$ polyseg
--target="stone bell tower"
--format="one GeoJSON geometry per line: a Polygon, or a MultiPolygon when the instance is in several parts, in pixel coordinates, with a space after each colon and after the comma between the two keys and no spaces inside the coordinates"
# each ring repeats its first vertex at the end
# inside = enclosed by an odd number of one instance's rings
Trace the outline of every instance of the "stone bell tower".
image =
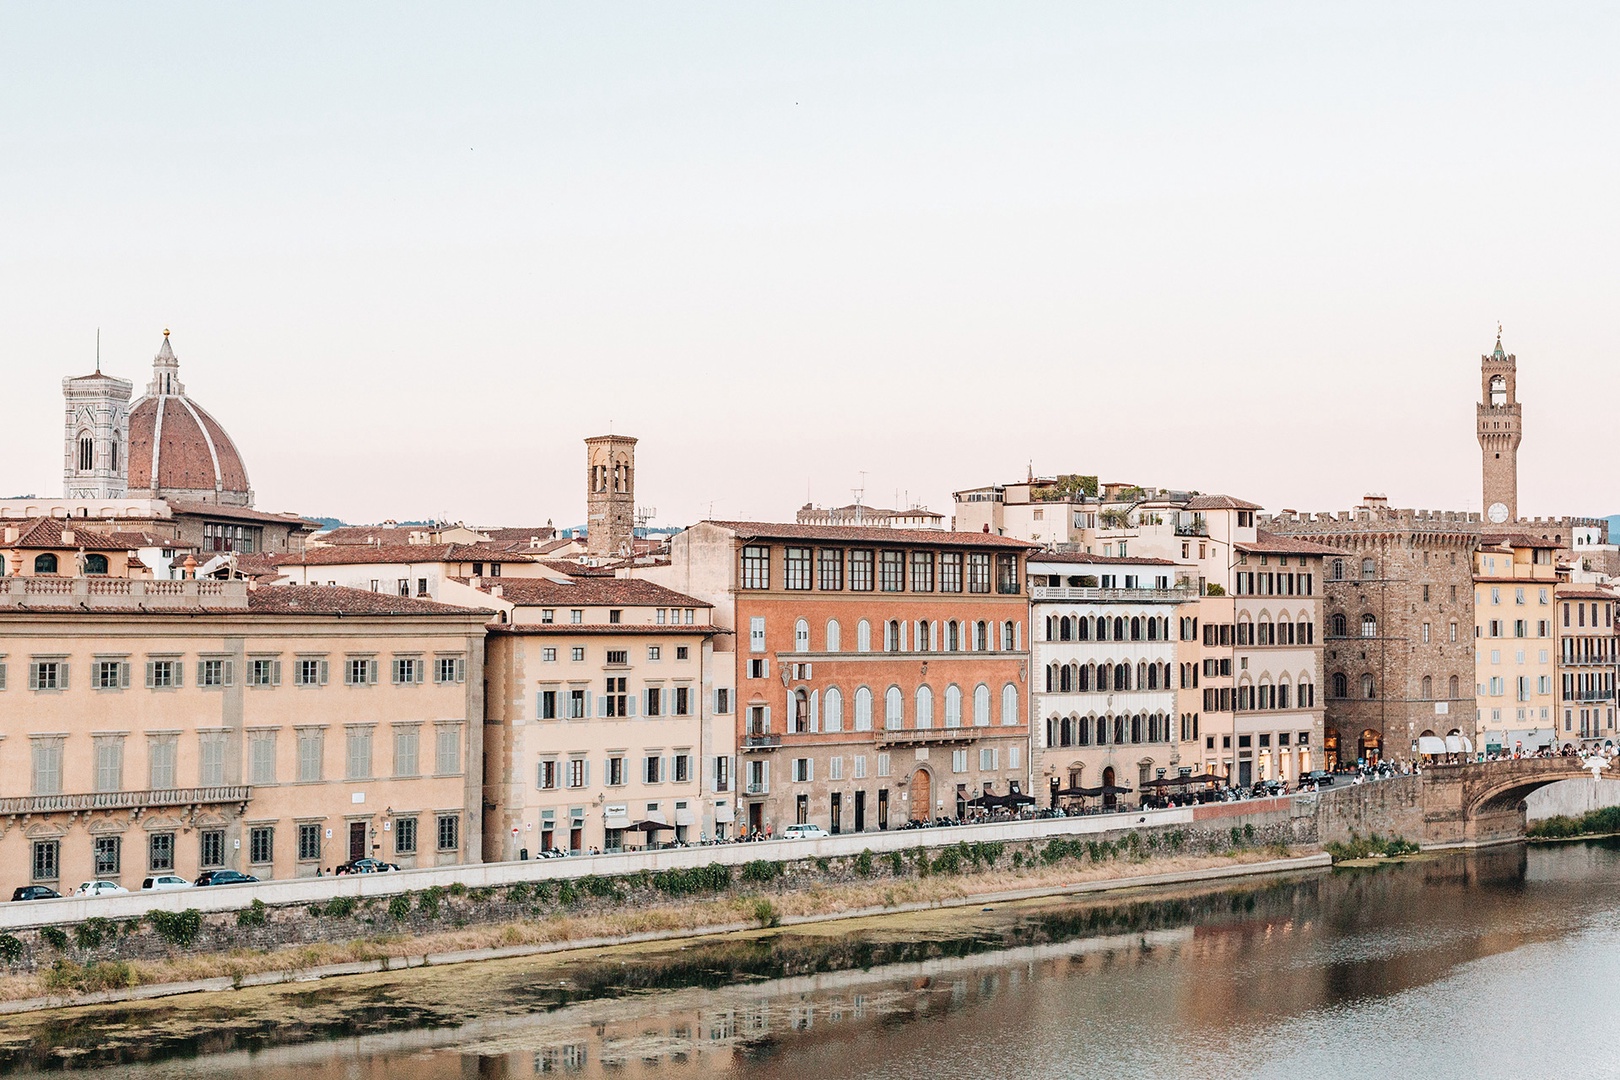
{"type": "Polygon", "coordinates": [[[131,382],[101,373],[98,332],[96,367],[93,374],[64,378],[65,430],[63,495],[68,498],[108,499],[125,497],[127,484],[130,402],[133,386],[131,382]]]}
{"type": "Polygon", "coordinates": [[[635,438],[621,435],[606,435],[586,438],[588,472],[587,529],[587,551],[590,555],[604,557],[626,556],[632,553],[635,523],[634,472],[635,438]]]}
{"type": "Polygon", "coordinates": [[[1516,398],[1516,357],[1503,351],[1500,326],[1495,348],[1491,355],[1481,357],[1482,398],[1477,407],[1477,434],[1482,452],[1483,506],[1487,522],[1498,524],[1518,520],[1516,455],[1522,436],[1522,420],[1521,407],[1516,398]]]}

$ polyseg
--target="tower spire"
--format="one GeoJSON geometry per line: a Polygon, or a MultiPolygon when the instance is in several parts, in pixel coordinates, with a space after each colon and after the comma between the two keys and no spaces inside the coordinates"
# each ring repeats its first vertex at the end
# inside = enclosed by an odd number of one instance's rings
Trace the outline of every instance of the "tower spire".
{"type": "Polygon", "coordinates": [[[95,368],[95,374],[101,374],[100,343],[100,330],[98,326],[96,337],[95,368]]]}

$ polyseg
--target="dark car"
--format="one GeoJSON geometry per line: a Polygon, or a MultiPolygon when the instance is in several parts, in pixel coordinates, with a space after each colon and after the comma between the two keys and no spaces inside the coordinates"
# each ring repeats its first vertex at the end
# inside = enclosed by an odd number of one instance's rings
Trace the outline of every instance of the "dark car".
{"type": "Polygon", "coordinates": [[[1300,785],[1313,784],[1320,786],[1331,786],[1334,782],[1333,774],[1323,770],[1316,770],[1301,775],[1299,779],[1300,785]]]}
{"type": "Polygon", "coordinates": [[[362,858],[338,866],[335,870],[335,874],[359,874],[398,871],[399,866],[372,858],[362,858]]]}
{"type": "Polygon", "coordinates": [[[12,901],[22,901],[61,898],[60,893],[48,887],[36,885],[17,887],[12,894],[12,901]]]}
{"type": "Polygon", "coordinates": [[[205,871],[201,873],[194,883],[198,886],[223,885],[258,882],[259,878],[234,870],[223,869],[205,871]]]}

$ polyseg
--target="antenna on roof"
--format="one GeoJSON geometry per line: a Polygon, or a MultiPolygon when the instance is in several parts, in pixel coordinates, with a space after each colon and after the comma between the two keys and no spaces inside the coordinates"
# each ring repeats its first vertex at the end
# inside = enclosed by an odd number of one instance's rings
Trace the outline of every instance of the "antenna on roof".
{"type": "Polygon", "coordinates": [[[101,374],[100,359],[100,330],[98,326],[96,337],[95,370],[97,374],[101,374]]]}

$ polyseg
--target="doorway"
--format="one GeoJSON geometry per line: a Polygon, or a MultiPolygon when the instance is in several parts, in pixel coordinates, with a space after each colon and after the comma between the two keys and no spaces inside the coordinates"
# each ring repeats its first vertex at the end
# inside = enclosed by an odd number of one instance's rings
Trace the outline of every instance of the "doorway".
{"type": "Polygon", "coordinates": [[[879,789],[878,796],[878,830],[887,830],[889,819],[889,789],[879,789]]]}
{"type": "Polygon", "coordinates": [[[1102,786],[1105,790],[1103,797],[1103,806],[1112,808],[1117,804],[1117,796],[1107,789],[1116,786],[1115,771],[1112,766],[1106,766],[1102,773],[1102,786]]]}
{"type": "Polygon", "coordinates": [[[1362,733],[1359,743],[1360,756],[1368,766],[1377,764],[1381,757],[1382,739],[1380,733],[1369,728],[1362,733]]]}
{"type": "Polygon", "coordinates": [[[795,819],[797,824],[804,824],[808,823],[808,794],[799,794],[796,799],[796,814],[795,819]]]}
{"type": "Polygon", "coordinates": [[[763,809],[763,804],[755,802],[748,806],[748,821],[750,835],[762,833],[764,828],[763,809]]]}
{"type": "Polygon", "coordinates": [[[1238,766],[1238,787],[1249,788],[1253,782],[1253,762],[1249,759],[1240,759],[1238,766]]]}
{"type": "Polygon", "coordinates": [[[931,778],[926,769],[918,768],[912,776],[909,789],[910,819],[920,821],[931,820],[931,778]]]}
{"type": "Polygon", "coordinates": [[[349,831],[348,857],[351,862],[367,857],[367,843],[368,823],[363,821],[350,822],[349,831]]]}
{"type": "Polygon", "coordinates": [[[865,830],[866,801],[864,789],[854,792],[853,825],[854,831],[858,833],[865,830]]]}
{"type": "Polygon", "coordinates": [[[583,824],[577,819],[575,819],[569,830],[570,840],[570,851],[577,854],[583,851],[583,824]]]}
{"type": "Polygon", "coordinates": [[[830,794],[830,832],[835,835],[841,833],[841,821],[842,793],[835,792],[830,794]]]}

